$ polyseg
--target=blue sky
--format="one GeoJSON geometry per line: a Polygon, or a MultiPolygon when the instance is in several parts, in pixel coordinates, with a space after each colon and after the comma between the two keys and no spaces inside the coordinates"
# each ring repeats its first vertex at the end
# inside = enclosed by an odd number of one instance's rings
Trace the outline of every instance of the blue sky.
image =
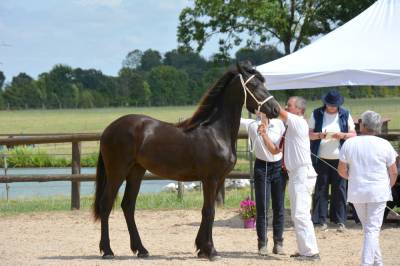
{"type": "MultiPolygon", "coordinates": [[[[24,72],[36,79],[38,74],[49,71],[56,64],[62,63],[75,67],[100,69],[103,73],[110,75],[116,75],[126,54],[135,49],[145,50],[150,48],[164,53],[177,47],[176,35],[179,15],[183,8],[192,5],[192,1],[183,0],[23,0],[0,0],[0,68],[5,74],[8,81],[20,72],[24,72]]],[[[207,44],[202,54],[206,58],[218,50],[216,42],[207,44]]]]}

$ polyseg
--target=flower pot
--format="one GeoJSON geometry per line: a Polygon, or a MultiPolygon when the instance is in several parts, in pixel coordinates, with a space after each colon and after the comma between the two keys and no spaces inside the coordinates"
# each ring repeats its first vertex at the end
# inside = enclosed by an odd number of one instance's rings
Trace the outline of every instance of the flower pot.
{"type": "Polygon", "coordinates": [[[251,218],[243,220],[244,226],[244,228],[248,228],[251,229],[255,228],[256,220],[255,218],[251,218]]]}

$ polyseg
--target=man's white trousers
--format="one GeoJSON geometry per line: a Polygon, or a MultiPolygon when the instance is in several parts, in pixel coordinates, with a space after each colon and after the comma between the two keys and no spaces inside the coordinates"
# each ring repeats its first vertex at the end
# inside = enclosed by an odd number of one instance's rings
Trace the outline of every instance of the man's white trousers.
{"type": "Polygon", "coordinates": [[[309,166],[303,166],[294,171],[289,172],[289,193],[291,208],[291,217],[294,223],[297,243],[299,255],[310,256],[319,253],[313,224],[311,218],[311,212],[312,194],[315,186],[316,178],[315,172],[311,165],[309,166]]]}

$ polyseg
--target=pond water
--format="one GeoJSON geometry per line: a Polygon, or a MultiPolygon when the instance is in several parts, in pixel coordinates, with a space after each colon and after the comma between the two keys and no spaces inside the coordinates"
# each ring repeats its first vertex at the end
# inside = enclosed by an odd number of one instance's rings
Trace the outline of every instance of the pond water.
{"type": "MultiPolygon", "coordinates": [[[[25,198],[38,197],[61,196],[69,196],[71,192],[71,181],[55,181],[53,182],[30,182],[12,183],[8,184],[8,199],[25,198]]],[[[38,175],[61,174],[71,174],[71,168],[9,168],[7,171],[7,175],[38,175]]],[[[177,183],[176,181],[166,180],[143,180],[140,190],[140,193],[154,193],[161,192],[165,186],[171,183],[177,183]]],[[[93,182],[81,182],[81,195],[93,195],[95,187],[93,182]]],[[[0,199],[7,199],[7,193],[6,184],[0,184],[0,199]]],[[[95,174],[95,168],[81,168],[81,174],[95,174]]],[[[120,188],[119,193],[124,193],[125,182],[120,188]]],[[[0,175],[4,175],[4,169],[0,169],[0,175]]]]}

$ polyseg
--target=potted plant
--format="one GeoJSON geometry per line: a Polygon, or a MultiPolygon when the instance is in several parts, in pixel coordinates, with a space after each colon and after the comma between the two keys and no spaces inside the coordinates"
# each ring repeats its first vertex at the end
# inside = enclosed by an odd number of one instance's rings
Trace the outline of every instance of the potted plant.
{"type": "Polygon", "coordinates": [[[244,224],[244,228],[253,228],[255,227],[256,215],[256,205],[255,201],[249,199],[249,197],[246,198],[246,199],[240,202],[240,207],[239,211],[240,215],[243,220],[244,224]]]}

